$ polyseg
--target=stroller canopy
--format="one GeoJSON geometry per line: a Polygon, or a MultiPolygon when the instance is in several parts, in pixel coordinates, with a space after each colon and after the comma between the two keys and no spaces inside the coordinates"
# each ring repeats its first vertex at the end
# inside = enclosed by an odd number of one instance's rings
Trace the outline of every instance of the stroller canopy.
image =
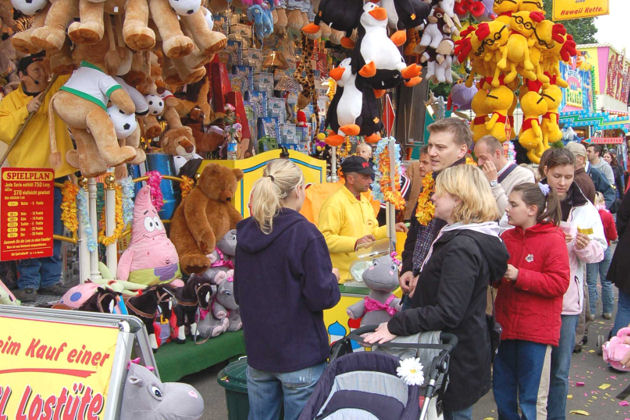
{"type": "Polygon", "coordinates": [[[328,420],[347,419],[418,419],[420,414],[419,407],[420,390],[418,386],[409,386],[395,373],[400,361],[397,357],[382,352],[360,352],[344,355],[331,362],[320,379],[311,397],[301,414],[299,420],[324,419],[328,420]]]}

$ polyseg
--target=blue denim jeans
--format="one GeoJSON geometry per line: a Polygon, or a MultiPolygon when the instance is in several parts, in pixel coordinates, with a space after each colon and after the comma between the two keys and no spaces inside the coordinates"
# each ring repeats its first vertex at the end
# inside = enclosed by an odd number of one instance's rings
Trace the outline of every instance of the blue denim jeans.
{"type": "Polygon", "coordinates": [[[597,279],[599,276],[602,292],[602,301],[603,313],[613,313],[614,299],[613,285],[606,277],[611,262],[612,254],[609,246],[604,253],[604,258],[601,262],[592,264],[587,264],[587,279],[589,298],[589,303],[590,313],[594,316],[597,312],[598,291],[597,288],[597,279]]]}
{"type": "Polygon", "coordinates": [[[326,362],[306,368],[294,372],[278,373],[264,372],[248,366],[247,371],[247,379],[249,407],[249,420],[275,420],[280,419],[281,407],[284,407],[284,420],[296,420],[306,404],[326,366],[326,362]]]}
{"type": "Polygon", "coordinates": [[[493,366],[493,391],[498,410],[499,420],[535,420],[537,416],[537,403],[542,373],[548,345],[520,340],[503,340],[500,345],[493,366]],[[518,415],[520,406],[522,416],[518,415]]]}
{"type": "Polygon", "coordinates": [[[575,343],[576,326],[577,326],[579,315],[561,315],[562,321],[559,345],[552,349],[550,376],[550,386],[547,406],[548,420],[561,420],[565,419],[566,411],[566,402],[568,391],[568,378],[570,369],[572,354],[575,343]]]}
{"type": "MultiPolygon", "coordinates": [[[[35,258],[18,260],[17,265],[18,274],[17,285],[19,289],[31,288],[37,290],[40,288],[52,286],[60,282],[61,278],[62,265],[61,250],[61,241],[55,240],[53,243],[53,254],[51,257],[35,258]]],[[[61,219],[61,212],[62,194],[61,189],[54,187],[54,198],[53,233],[59,235],[63,234],[63,223],[61,219]]]]}
{"type": "Polygon", "coordinates": [[[630,295],[627,294],[620,289],[618,291],[618,296],[617,311],[613,328],[610,334],[613,336],[617,334],[618,330],[627,326],[630,324],[630,295]]]}
{"type": "Polygon", "coordinates": [[[465,409],[460,410],[456,411],[449,411],[445,410],[443,414],[444,414],[444,420],[472,420],[472,406],[465,409]]]}

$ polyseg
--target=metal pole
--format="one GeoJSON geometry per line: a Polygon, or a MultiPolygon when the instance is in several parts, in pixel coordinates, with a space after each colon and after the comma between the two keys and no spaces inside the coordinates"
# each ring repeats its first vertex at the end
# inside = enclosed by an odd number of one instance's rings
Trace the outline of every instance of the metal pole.
{"type": "Polygon", "coordinates": [[[337,170],[337,157],[336,153],[337,151],[337,147],[331,147],[331,154],[332,152],[331,159],[331,182],[336,182],[338,181],[337,170]]]}
{"type": "MultiPolygon", "coordinates": [[[[110,236],[114,233],[116,222],[116,200],[115,196],[116,192],[115,187],[115,178],[113,172],[108,172],[105,178],[105,210],[106,236],[110,236]]],[[[117,273],[117,243],[116,241],[106,246],[106,265],[112,273],[117,273]]]]}
{"type": "MultiPolygon", "coordinates": [[[[88,180],[88,201],[89,215],[93,230],[94,241],[98,243],[98,228],[97,205],[96,201],[97,199],[97,188],[96,181],[92,176],[88,180]]],[[[98,266],[99,261],[98,250],[98,245],[95,251],[90,252],[90,278],[94,280],[98,280],[102,279],[98,266]]]]}
{"type": "MultiPolygon", "coordinates": [[[[83,283],[89,279],[90,275],[90,254],[88,250],[86,233],[82,223],[82,218],[81,214],[78,214],[79,220],[78,238],[79,254],[79,267],[80,283],[83,283]]],[[[84,182],[80,182],[81,191],[78,191],[81,195],[87,186],[84,182]]],[[[86,178],[81,178],[84,180],[86,178]]]]}
{"type": "MultiPolygon", "coordinates": [[[[395,216],[395,209],[393,203],[387,203],[387,211],[388,233],[391,245],[392,251],[396,249],[396,236],[395,225],[396,221],[395,216]]],[[[396,168],[395,161],[395,140],[393,137],[389,137],[388,142],[388,151],[390,162],[390,182],[392,191],[395,191],[395,178],[396,174],[395,172],[396,168]]]]}

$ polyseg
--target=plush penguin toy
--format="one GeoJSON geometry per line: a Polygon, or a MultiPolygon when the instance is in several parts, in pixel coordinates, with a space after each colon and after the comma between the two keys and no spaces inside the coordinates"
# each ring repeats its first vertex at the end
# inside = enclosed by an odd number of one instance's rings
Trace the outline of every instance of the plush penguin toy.
{"type": "Polygon", "coordinates": [[[366,136],[365,140],[369,143],[377,142],[380,138],[379,132],[384,127],[378,116],[378,105],[372,88],[362,77],[352,73],[351,59],[346,57],[339,66],[330,72],[330,76],[336,80],[338,84],[337,90],[328,110],[327,123],[334,130],[335,134],[331,134],[326,141],[328,145],[340,145],[346,135],[361,135],[366,136]]]}
{"type": "Polygon", "coordinates": [[[405,78],[405,86],[413,86],[421,82],[419,75],[422,68],[415,63],[407,66],[398,48],[406,41],[406,31],[398,31],[392,35],[392,40],[387,35],[387,13],[385,9],[370,2],[364,5],[358,29],[358,39],[351,56],[352,60],[352,72],[368,79],[372,79],[370,82],[375,89],[387,89],[398,85],[405,78]]]}
{"type": "Polygon", "coordinates": [[[390,27],[398,29],[410,29],[425,24],[427,18],[431,11],[431,5],[421,0],[382,0],[381,5],[387,10],[388,22],[390,27]]]}
{"type": "Polygon", "coordinates": [[[302,28],[302,31],[308,34],[315,34],[320,30],[319,23],[323,22],[329,25],[332,29],[345,32],[346,36],[341,41],[341,45],[347,48],[352,48],[354,44],[350,39],[353,31],[357,26],[362,12],[363,0],[321,0],[313,23],[308,24],[302,28]]]}

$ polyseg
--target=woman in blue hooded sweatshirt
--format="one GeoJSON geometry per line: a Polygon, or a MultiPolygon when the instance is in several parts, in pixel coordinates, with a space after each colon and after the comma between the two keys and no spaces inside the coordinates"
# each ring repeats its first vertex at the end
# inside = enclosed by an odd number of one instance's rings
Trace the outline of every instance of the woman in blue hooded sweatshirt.
{"type": "Polygon", "coordinates": [[[261,178],[254,183],[250,198],[250,207],[252,216],[238,223],[234,284],[235,296],[240,306],[248,361],[248,376],[249,420],[280,419],[281,406],[284,408],[284,419],[296,419],[309,398],[324,368],[329,351],[327,334],[323,318],[323,310],[335,306],[340,298],[337,275],[333,271],[332,265],[324,238],[317,228],[299,213],[305,197],[304,179],[301,170],[289,159],[275,159],[267,165],[261,178]]]}

